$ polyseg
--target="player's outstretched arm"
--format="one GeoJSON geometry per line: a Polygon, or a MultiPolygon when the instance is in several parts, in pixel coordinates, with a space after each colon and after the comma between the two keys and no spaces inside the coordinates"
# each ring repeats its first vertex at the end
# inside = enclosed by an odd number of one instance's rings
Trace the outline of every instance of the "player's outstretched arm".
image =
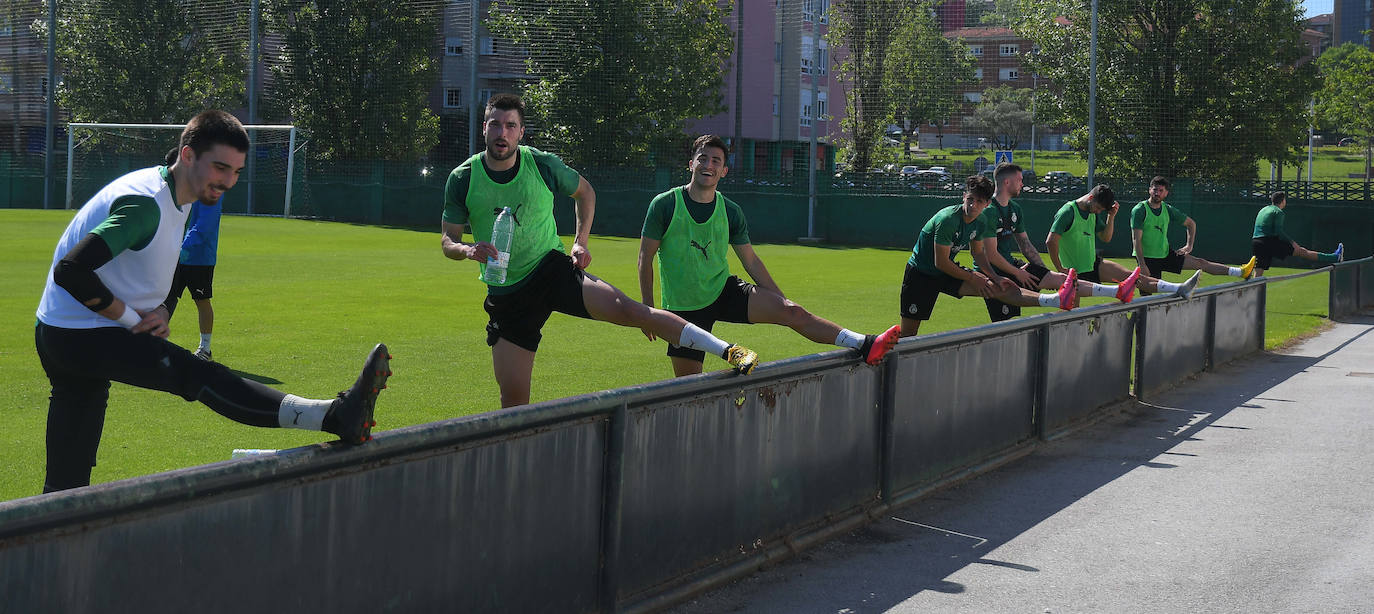
{"type": "Polygon", "coordinates": [[[1180,255],[1189,255],[1194,247],[1197,230],[1196,222],[1190,217],[1186,217],[1183,223],[1186,231],[1186,242],[1185,246],[1176,251],[1180,255]]]}
{"type": "Polygon", "coordinates": [[[1132,240],[1133,252],[1136,258],[1138,266],[1144,271],[1149,271],[1144,260],[1143,241],[1143,229],[1139,228],[1132,228],[1132,240]]]}
{"type": "MultiPolygon", "coordinates": [[[[1013,279],[1017,283],[1025,287],[1033,289],[1037,287],[1037,283],[1029,273],[1013,265],[1004,258],[996,248],[996,238],[988,238],[980,241],[982,245],[982,251],[987,261],[993,266],[987,270],[993,270],[1002,277],[1013,279]]],[[[993,275],[989,275],[990,280],[993,275]]]]}
{"type": "Polygon", "coordinates": [[[1048,269],[1040,255],[1038,249],[1030,240],[1027,233],[1022,232],[1014,234],[1015,239],[1021,252],[1025,258],[1027,262],[1040,267],[1048,269]]]}
{"type": "Polygon", "coordinates": [[[589,236],[594,216],[596,196],[593,188],[586,179],[580,177],[578,188],[571,196],[576,205],[576,232],[571,252],[571,256],[575,265],[581,269],[587,268],[591,261],[591,256],[588,246],[589,236]]]}
{"type": "MultiPolygon", "coordinates": [[[[637,265],[642,305],[643,304],[649,307],[655,307],[654,296],[655,275],[653,268],[654,258],[662,242],[642,236],[641,239],[637,265]]],[[[653,342],[657,337],[647,329],[642,329],[646,337],[653,342]]]]}
{"type": "Polygon", "coordinates": [[[488,242],[481,242],[465,243],[461,241],[466,225],[442,222],[441,250],[446,257],[456,260],[476,260],[483,261],[497,256],[499,252],[494,245],[488,242]]]}
{"type": "Polygon", "coordinates": [[[745,270],[757,286],[771,290],[785,297],[785,295],[773,279],[767,269],[750,244],[732,245],[745,270]]]}
{"type": "Polygon", "coordinates": [[[1064,268],[1061,263],[1059,256],[1059,245],[1060,233],[1051,232],[1048,236],[1046,241],[1047,251],[1050,257],[1056,271],[1064,272],[1064,268]]]}

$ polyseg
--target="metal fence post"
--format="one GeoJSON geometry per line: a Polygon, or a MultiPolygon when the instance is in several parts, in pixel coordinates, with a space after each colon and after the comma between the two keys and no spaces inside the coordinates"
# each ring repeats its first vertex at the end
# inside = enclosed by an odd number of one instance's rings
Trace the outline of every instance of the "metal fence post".
{"type": "Polygon", "coordinates": [[[1046,429],[1048,408],[1050,356],[1050,328],[1048,324],[1038,328],[1038,355],[1039,361],[1035,378],[1034,398],[1032,406],[1032,432],[1035,437],[1042,440],[1046,438],[1046,429]]]}
{"type": "Polygon", "coordinates": [[[1206,342],[1204,348],[1204,370],[1209,371],[1213,370],[1216,344],[1216,335],[1217,301],[1219,295],[1214,294],[1206,297],[1208,304],[1205,327],[1205,333],[1206,342]]]}
{"type": "Polygon", "coordinates": [[[1148,307],[1143,307],[1136,312],[1135,325],[1135,395],[1138,401],[1146,401],[1145,387],[1143,385],[1145,374],[1145,368],[1144,351],[1146,339],[1148,316],[1148,307]]]}
{"type": "Polygon", "coordinates": [[[897,384],[898,365],[900,358],[899,353],[893,352],[887,356],[880,380],[881,388],[880,392],[879,423],[878,433],[880,438],[879,451],[879,496],[881,501],[891,504],[894,486],[892,471],[895,442],[895,400],[897,384]]]}
{"type": "Polygon", "coordinates": [[[608,613],[618,612],[618,594],[620,571],[620,552],[623,494],[624,449],[628,422],[628,405],[623,401],[611,414],[607,427],[606,447],[603,481],[602,535],[600,577],[600,611],[608,613]]]}

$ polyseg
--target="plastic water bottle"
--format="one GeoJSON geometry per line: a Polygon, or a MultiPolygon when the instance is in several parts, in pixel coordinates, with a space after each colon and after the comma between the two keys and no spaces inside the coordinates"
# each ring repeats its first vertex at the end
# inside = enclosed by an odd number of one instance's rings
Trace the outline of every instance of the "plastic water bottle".
{"type": "Polygon", "coordinates": [[[510,207],[504,207],[494,222],[491,238],[491,242],[499,252],[495,258],[488,258],[484,275],[483,281],[490,284],[500,284],[505,282],[514,232],[514,218],[510,207]]]}

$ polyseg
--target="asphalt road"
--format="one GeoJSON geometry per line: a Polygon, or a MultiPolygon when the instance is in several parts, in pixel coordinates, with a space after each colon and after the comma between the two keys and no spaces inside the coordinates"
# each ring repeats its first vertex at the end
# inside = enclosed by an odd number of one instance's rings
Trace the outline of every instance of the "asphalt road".
{"type": "Polygon", "coordinates": [[[1068,612],[1374,612],[1374,318],[1360,316],[1283,353],[1263,353],[1221,367],[995,471],[923,499],[874,524],[675,608],[677,613],[1068,612]]]}

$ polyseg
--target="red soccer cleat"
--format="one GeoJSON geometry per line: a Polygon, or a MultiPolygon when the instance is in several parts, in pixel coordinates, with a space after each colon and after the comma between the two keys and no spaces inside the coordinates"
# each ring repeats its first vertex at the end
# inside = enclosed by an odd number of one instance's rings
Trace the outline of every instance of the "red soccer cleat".
{"type": "Polygon", "coordinates": [[[1131,301],[1134,296],[1134,290],[1137,283],[1142,272],[1140,267],[1136,267],[1135,269],[1124,281],[1120,282],[1116,295],[1119,301],[1126,303],[1131,301]]]}
{"type": "Polygon", "coordinates": [[[1060,309],[1065,310],[1071,310],[1077,298],[1077,287],[1078,277],[1075,269],[1070,268],[1067,273],[1067,277],[1065,281],[1058,292],[1060,305],[1060,309]]]}
{"type": "Polygon", "coordinates": [[[860,353],[868,365],[877,365],[883,358],[897,343],[900,337],[900,325],[894,325],[878,336],[868,335],[863,345],[860,349],[860,353]]]}

